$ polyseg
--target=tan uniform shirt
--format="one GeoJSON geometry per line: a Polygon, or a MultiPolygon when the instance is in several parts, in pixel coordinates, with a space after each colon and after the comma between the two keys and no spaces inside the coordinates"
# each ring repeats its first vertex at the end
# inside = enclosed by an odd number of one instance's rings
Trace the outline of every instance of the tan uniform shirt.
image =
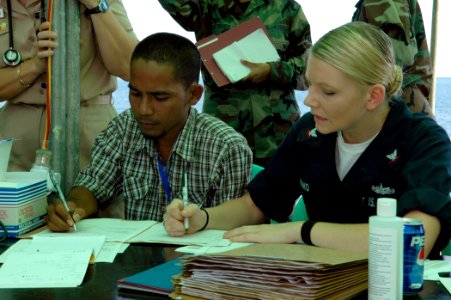
{"type": "MultiPolygon", "coordinates": [[[[98,50],[94,29],[90,18],[84,15],[85,6],[81,6],[80,19],[80,76],[81,80],[80,95],[82,105],[80,113],[80,168],[84,167],[90,159],[92,145],[96,136],[103,130],[116,113],[111,104],[111,94],[117,87],[116,78],[109,74],[103,63],[98,50]]],[[[33,163],[36,149],[41,146],[45,124],[45,101],[46,96],[45,75],[43,74],[27,89],[20,94],[10,99],[5,99],[9,102],[0,110],[0,138],[19,138],[14,143],[9,165],[8,171],[28,171],[33,163]]],[[[20,52],[23,60],[31,59],[38,51],[36,34],[40,24],[40,0],[30,1],[26,7],[21,6],[18,1],[12,0],[13,24],[14,48],[20,52]]],[[[1,56],[9,47],[8,14],[6,0],[0,0],[0,4],[3,14],[0,14],[0,52],[1,56]]],[[[127,32],[134,35],[132,27],[121,0],[109,0],[110,8],[127,32]]],[[[4,62],[0,59],[0,68],[6,68],[4,62]]]]}

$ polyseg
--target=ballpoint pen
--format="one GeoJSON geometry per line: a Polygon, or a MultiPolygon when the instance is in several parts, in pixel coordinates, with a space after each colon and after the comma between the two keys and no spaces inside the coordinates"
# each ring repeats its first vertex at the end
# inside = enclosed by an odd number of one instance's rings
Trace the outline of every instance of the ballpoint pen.
{"type": "Polygon", "coordinates": [[[49,172],[50,178],[54,187],[56,188],[58,195],[64,206],[66,210],[69,214],[73,222],[73,225],[74,231],[77,231],[77,228],[75,222],[68,206],[67,203],[66,199],[62,191],[60,186],[57,181],[54,172],[50,168],[49,172]]]}
{"type": "MultiPolygon", "coordinates": [[[[187,184],[188,186],[187,179],[187,174],[185,171],[185,169],[183,169],[183,188],[182,192],[183,202],[184,208],[188,207],[189,203],[188,198],[188,189],[187,184]]],[[[189,227],[189,221],[188,217],[185,217],[184,220],[184,227],[186,231],[189,227]]]]}

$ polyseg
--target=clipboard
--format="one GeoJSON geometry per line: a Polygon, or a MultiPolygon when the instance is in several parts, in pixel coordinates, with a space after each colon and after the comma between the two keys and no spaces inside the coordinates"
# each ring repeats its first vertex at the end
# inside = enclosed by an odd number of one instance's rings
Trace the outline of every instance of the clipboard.
{"type": "Polygon", "coordinates": [[[218,35],[211,35],[195,43],[200,53],[204,65],[218,87],[221,87],[231,83],[221,70],[213,58],[213,54],[252,33],[258,29],[262,29],[270,40],[271,40],[266,28],[261,19],[257,16],[256,16],[218,35]]]}

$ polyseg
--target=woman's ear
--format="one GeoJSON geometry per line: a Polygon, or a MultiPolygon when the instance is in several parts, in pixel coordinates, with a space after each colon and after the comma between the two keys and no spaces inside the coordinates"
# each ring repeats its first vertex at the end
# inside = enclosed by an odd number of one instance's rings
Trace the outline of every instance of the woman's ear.
{"type": "Polygon", "coordinates": [[[379,106],[380,104],[384,102],[385,98],[385,88],[383,85],[379,84],[375,84],[369,88],[369,97],[367,101],[367,109],[369,110],[373,110],[379,106]]]}
{"type": "Polygon", "coordinates": [[[197,102],[201,99],[203,92],[203,86],[202,86],[197,83],[193,83],[189,88],[190,98],[190,104],[193,105],[197,104],[197,102]]]}

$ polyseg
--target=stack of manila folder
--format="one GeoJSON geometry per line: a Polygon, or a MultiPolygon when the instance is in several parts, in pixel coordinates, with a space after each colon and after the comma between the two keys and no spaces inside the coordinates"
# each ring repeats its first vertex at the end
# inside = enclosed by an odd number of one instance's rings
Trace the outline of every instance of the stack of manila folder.
{"type": "Polygon", "coordinates": [[[368,286],[368,266],[367,253],[356,253],[296,244],[254,244],[245,247],[218,254],[210,254],[194,256],[187,256],[182,259],[182,274],[173,277],[174,291],[170,296],[174,299],[338,299],[348,299],[365,291],[368,286]]]}

